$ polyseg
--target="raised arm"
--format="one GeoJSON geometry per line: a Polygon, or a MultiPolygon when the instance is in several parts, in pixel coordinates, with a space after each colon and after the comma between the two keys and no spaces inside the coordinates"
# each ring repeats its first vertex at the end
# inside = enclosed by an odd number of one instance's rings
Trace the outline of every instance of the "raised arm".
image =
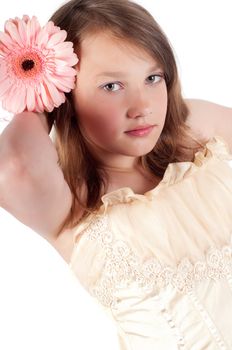
{"type": "Polygon", "coordinates": [[[48,133],[50,131],[44,114],[38,114],[30,112],[25,112],[15,116],[8,126],[5,128],[0,136],[0,206],[17,218],[21,222],[29,227],[52,243],[56,240],[62,224],[70,211],[72,200],[71,192],[68,185],[58,164],[58,156],[54,145],[48,133]]]}
{"type": "Polygon", "coordinates": [[[187,104],[190,112],[188,118],[187,123],[191,128],[193,130],[205,137],[210,138],[214,136],[221,136],[225,141],[228,145],[231,155],[232,153],[232,108],[213,103],[209,101],[194,99],[185,99],[187,104]]]}

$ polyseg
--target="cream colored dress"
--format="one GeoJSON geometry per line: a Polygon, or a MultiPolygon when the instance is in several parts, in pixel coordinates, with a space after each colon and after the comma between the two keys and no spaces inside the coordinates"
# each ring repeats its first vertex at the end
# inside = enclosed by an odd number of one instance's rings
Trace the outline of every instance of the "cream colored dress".
{"type": "Polygon", "coordinates": [[[210,139],[203,151],[196,152],[194,162],[171,163],[167,168],[163,179],[156,188],[142,195],[135,194],[130,188],[123,188],[102,196],[102,205],[97,215],[90,217],[83,223],[73,230],[75,246],[71,257],[70,268],[90,294],[98,300],[115,321],[117,325],[121,349],[134,350],[232,350],[232,169],[227,161],[232,160],[228,147],[222,138],[218,136],[210,139]]]}

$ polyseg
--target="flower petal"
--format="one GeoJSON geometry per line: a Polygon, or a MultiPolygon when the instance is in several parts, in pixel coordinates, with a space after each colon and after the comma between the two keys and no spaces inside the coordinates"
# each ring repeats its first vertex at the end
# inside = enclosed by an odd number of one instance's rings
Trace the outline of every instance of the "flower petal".
{"type": "Polygon", "coordinates": [[[6,21],[5,26],[5,30],[17,44],[21,47],[23,46],[23,43],[21,38],[19,34],[17,26],[11,21],[7,20],[9,21],[6,21]]]}
{"type": "Polygon", "coordinates": [[[7,98],[2,101],[2,104],[3,108],[10,112],[15,113],[20,113],[25,110],[25,102],[26,90],[25,86],[21,85],[23,86],[12,86],[12,87],[8,94],[7,98]]]}
{"type": "Polygon", "coordinates": [[[71,55],[67,57],[67,56],[63,58],[65,60],[68,65],[73,66],[77,64],[79,60],[76,55],[77,54],[73,54],[71,55]]]}
{"type": "Polygon", "coordinates": [[[56,44],[55,48],[57,52],[58,51],[60,50],[61,51],[69,48],[73,48],[73,43],[71,42],[65,42],[67,41],[56,44]]]}
{"type": "Polygon", "coordinates": [[[37,39],[37,36],[40,31],[41,28],[37,19],[34,15],[31,20],[28,24],[28,25],[30,28],[30,45],[36,44],[35,43],[37,39]]]}
{"type": "Polygon", "coordinates": [[[26,41],[26,23],[24,21],[20,20],[18,20],[18,31],[22,41],[24,44],[26,41]]]}
{"type": "Polygon", "coordinates": [[[4,80],[8,78],[7,70],[7,66],[5,60],[2,58],[0,58],[0,81],[4,80]]]}
{"type": "Polygon", "coordinates": [[[59,43],[62,42],[66,39],[67,35],[67,32],[64,30],[62,30],[52,35],[49,40],[47,44],[47,47],[50,48],[55,47],[53,46],[59,43]]]}
{"type": "Polygon", "coordinates": [[[26,24],[30,21],[30,17],[27,15],[23,15],[22,21],[23,20],[26,24]]]}
{"type": "Polygon", "coordinates": [[[51,21],[49,21],[43,28],[49,35],[50,36],[60,31],[60,27],[53,25],[55,24],[51,21]]]}
{"type": "Polygon", "coordinates": [[[65,79],[60,79],[60,77],[55,77],[54,75],[50,75],[52,76],[49,76],[49,81],[51,81],[60,91],[69,92],[74,88],[75,84],[72,78],[70,81],[70,79],[64,80],[65,79]]]}
{"type": "Polygon", "coordinates": [[[76,55],[71,48],[60,50],[56,50],[56,46],[54,49],[55,51],[55,55],[56,59],[58,59],[62,60],[66,62],[66,64],[73,66],[74,65],[78,62],[78,59],[76,55]]]}
{"type": "Polygon", "coordinates": [[[58,91],[56,87],[51,83],[47,80],[45,80],[45,83],[55,106],[57,107],[63,103],[64,103],[65,99],[65,97],[63,93],[58,91]]]}
{"type": "Polygon", "coordinates": [[[43,30],[42,30],[38,33],[37,38],[37,43],[38,47],[44,48],[42,47],[46,46],[47,42],[49,38],[49,36],[47,32],[43,30]]]}
{"type": "Polygon", "coordinates": [[[28,111],[32,111],[34,110],[36,105],[35,98],[35,91],[33,87],[32,86],[28,86],[27,88],[26,95],[26,103],[27,109],[28,111]]]}
{"type": "Polygon", "coordinates": [[[1,81],[0,82],[0,99],[4,98],[4,95],[8,93],[9,89],[11,89],[12,85],[12,83],[9,79],[5,79],[1,81]]]}
{"type": "Polygon", "coordinates": [[[56,74],[59,75],[67,76],[71,77],[72,75],[72,77],[76,75],[77,73],[77,72],[74,68],[70,67],[66,66],[68,67],[64,67],[58,66],[56,68],[56,74]]]}
{"type": "Polygon", "coordinates": [[[45,84],[41,84],[41,99],[44,105],[46,110],[51,112],[54,107],[54,105],[50,95],[49,91],[46,86],[45,84]]]}
{"type": "Polygon", "coordinates": [[[13,48],[15,43],[14,42],[10,36],[11,35],[6,34],[8,33],[0,32],[0,43],[4,45],[5,47],[9,48],[13,48]]]}
{"type": "Polygon", "coordinates": [[[37,112],[41,112],[41,114],[44,110],[44,106],[45,107],[42,100],[41,96],[38,94],[36,94],[35,97],[36,101],[36,105],[35,110],[37,112]]]}
{"type": "Polygon", "coordinates": [[[24,111],[26,106],[26,86],[22,84],[22,86],[21,86],[16,89],[16,93],[14,94],[12,107],[11,110],[11,111],[16,113],[20,113],[24,111]]]}
{"type": "Polygon", "coordinates": [[[44,110],[51,111],[56,107],[65,102],[66,97],[64,93],[69,92],[75,87],[75,77],[77,73],[73,66],[78,62],[78,58],[74,51],[73,43],[64,41],[67,37],[67,32],[62,30],[51,21],[42,28],[34,15],[31,20],[28,16],[24,15],[22,19],[16,17],[7,21],[5,25],[5,32],[0,34],[0,98],[2,101],[2,106],[9,111],[14,113],[25,110],[29,110],[43,112],[44,110]],[[20,68],[26,59],[35,60],[38,58],[38,64],[24,71],[20,68]],[[19,66],[20,75],[18,71],[16,71],[19,66]]]}

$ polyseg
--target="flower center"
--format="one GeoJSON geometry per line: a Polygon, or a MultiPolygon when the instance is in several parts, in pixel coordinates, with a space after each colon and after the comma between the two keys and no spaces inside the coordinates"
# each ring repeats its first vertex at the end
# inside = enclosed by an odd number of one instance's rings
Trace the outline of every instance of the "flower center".
{"type": "Polygon", "coordinates": [[[40,79],[41,75],[43,74],[44,68],[44,59],[43,57],[38,51],[34,50],[28,50],[23,52],[16,52],[12,54],[11,65],[12,72],[15,78],[20,80],[23,79],[33,81],[40,79]]]}
{"type": "Polygon", "coordinates": [[[22,66],[23,70],[27,71],[33,69],[33,68],[35,64],[33,60],[27,59],[26,61],[25,59],[22,63],[22,66]]]}

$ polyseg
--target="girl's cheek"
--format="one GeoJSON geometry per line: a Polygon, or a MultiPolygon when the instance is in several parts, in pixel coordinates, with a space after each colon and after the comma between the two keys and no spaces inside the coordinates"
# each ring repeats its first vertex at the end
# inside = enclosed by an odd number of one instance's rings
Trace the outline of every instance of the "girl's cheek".
{"type": "Polygon", "coordinates": [[[120,115],[123,115],[123,112],[119,105],[113,105],[109,103],[107,104],[103,104],[97,109],[95,109],[95,115],[98,115],[98,118],[103,121],[110,123],[113,123],[120,120],[120,115]]]}

